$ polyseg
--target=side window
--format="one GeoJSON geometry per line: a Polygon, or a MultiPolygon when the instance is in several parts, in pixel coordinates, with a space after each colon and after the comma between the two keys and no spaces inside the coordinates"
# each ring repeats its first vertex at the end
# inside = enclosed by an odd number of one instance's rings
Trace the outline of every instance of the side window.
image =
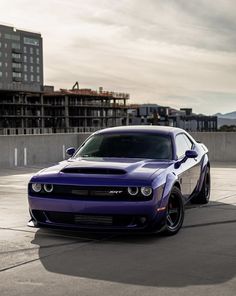
{"type": "Polygon", "coordinates": [[[189,139],[189,142],[187,142],[186,137],[184,134],[180,134],[178,135],[177,135],[175,139],[176,145],[176,151],[177,157],[178,159],[184,157],[186,150],[192,149],[191,148],[192,144],[189,139]]]}
{"type": "Polygon", "coordinates": [[[184,133],[183,136],[185,140],[186,141],[188,146],[188,150],[191,150],[193,146],[193,145],[192,141],[188,138],[188,135],[187,137],[184,133]]]}

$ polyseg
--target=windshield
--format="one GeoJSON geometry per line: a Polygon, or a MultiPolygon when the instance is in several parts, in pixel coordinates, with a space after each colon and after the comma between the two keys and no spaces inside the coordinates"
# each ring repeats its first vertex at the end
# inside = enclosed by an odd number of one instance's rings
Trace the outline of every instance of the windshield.
{"type": "Polygon", "coordinates": [[[132,158],[153,159],[168,160],[172,159],[172,147],[171,140],[170,136],[155,134],[132,133],[134,134],[101,134],[95,135],[88,139],[82,147],[76,153],[75,157],[97,157],[132,158]]]}

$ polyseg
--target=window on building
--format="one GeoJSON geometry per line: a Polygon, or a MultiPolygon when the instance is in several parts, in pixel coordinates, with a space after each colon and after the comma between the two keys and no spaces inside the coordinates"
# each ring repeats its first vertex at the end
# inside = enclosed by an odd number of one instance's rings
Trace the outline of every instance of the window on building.
{"type": "Polygon", "coordinates": [[[40,69],[39,70],[39,66],[36,67],[36,72],[39,73],[40,69]]]}
{"type": "Polygon", "coordinates": [[[24,46],[24,53],[27,53],[27,48],[28,47],[24,46]]]}
{"type": "Polygon", "coordinates": [[[30,47],[30,54],[33,54],[33,49],[34,48],[30,47]]]}
{"type": "Polygon", "coordinates": [[[0,77],[2,77],[2,72],[0,70],[0,77]]]}
{"type": "Polygon", "coordinates": [[[6,61],[5,63],[5,67],[8,67],[8,63],[6,61]]]}
{"type": "Polygon", "coordinates": [[[14,78],[21,78],[21,73],[15,72],[13,72],[12,75],[14,78]]]}
{"type": "Polygon", "coordinates": [[[36,48],[36,54],[39,55],[39,50],[40,49],[36,48]]]}
{"type": "Polygon", "coordinates": [[[36,61],[36,63],[39,64],[39,58],[37,56],[36,61]]]}
{"type": "Polygon", "coordinates": [[[27,62],[27,57],[28,56],[24,55],[24,62],[27,62]]]}
{"type": "Polygon", "coordinates": [[[7,52],[6,54],[5,52],[5,58],[9,57],[8,56],[7,52]]]}
{"type": "Polygon", "coordinates": [[[2,45],[2,44],[0,41],[0,49],[2,45]]]}
{"type": "Polygon", "coordinates": [[[12,63],[12,67],[15,68],[21,68],[21,64],[19,63],[12,63]]]}
{"type": "Polygon", "coordinates": [[[24,44],[27,44],[35,46],[39,46],[39,40],[34,38],[32,38],[24,37],[24,44]]]}
{"type": "Polygon", "coordinates": [[[24,81],[27,81],[28,79],[28,78],[27,74],[24,74],[24,81]]]}
{"type": "Polygon", "coordinates": [[[27,65],[24,65],[24,71],[27,72],[28,68],[27,69],[27,65]]]}
{"type": "Polygon", "coordinates": [[[40,82],[40,77],[41,76],[37,75],[37,82],[40,82]]]}
{"type": "Polygon", "coordinates": [[[33,72],[34,71],[34,67],[32,66],[30,66],[30,72],[33,72]]]}
{"type": "Polygon", "coordinates": [[[34,76],[32,74],[30,77],[31,82],[35,81],[34,80],[34,76]]]}
{"type": "Polygon", "coordinates": [[[21,55],[16,53],[12,53],[12,57],[18,59],[22,58],[21,57],[21,55]]]}
{"type": "Polygon", "coordinates": [[[18,35],[9,34],[5,34],[4,36],[6,40],[7,39],[16,41],[20,41],[20,36],[18,35]]]}
{"type": "Polygon", "coordinates": [[[0,62],[0,67],[2,67],[2,62],[0,62]]]}
{"type": "Polygon", "coordinates": [[[7,44],[6,42],[4,45],[4,46],[6,49],[8,45],[7,44]]]}
{"type": "Polygon", "coordinates": [[[30,63],[33,63],[33,57],[30,57],[30,63]]]}
{"type": "Polygon", "coordinates": [[[12,48],[15,49],[20,49],[20,43],[12,43],[12,48]]]}

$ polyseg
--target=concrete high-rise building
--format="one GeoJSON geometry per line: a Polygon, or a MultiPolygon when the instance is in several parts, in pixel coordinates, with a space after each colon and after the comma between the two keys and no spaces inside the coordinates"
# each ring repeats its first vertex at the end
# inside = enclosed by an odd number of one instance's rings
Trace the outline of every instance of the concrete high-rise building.
{"type": "Polygon", "coordinates": [[[43,88],[43,59],[42,38],[40,33],[35,33],[17,29],[13,27],[2,25],[0,25],[0,90],[34,92],[40,92],[43,88]]]}

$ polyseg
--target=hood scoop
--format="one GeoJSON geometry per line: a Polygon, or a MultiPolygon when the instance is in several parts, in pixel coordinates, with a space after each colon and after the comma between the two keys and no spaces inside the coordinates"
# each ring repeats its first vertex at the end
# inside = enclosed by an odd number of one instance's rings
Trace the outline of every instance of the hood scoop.
{"type": "Polygon", "coordinates": [[[95,174],[112,175],[123,175],[127,173],[126,171],[121,169],[107,168],[100,168],[82,167],[68,167],[61,170],[62,173],[77,174],[95,174]]]}

